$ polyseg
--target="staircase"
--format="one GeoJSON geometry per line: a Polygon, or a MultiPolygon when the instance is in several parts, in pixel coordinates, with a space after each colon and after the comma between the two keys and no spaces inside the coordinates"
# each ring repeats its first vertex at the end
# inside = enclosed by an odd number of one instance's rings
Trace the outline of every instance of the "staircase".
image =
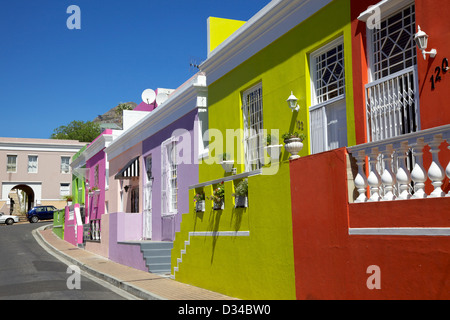
{"type": "Polygon", "coordinates": [[[149,271],[149,272],[153,273],[162,274],[169,274],[171,271],[171,251],[173,247],[173,242],[165,242],[150,241],[146,242],[140,242],[140,248],[142,253],[149,271]]]}

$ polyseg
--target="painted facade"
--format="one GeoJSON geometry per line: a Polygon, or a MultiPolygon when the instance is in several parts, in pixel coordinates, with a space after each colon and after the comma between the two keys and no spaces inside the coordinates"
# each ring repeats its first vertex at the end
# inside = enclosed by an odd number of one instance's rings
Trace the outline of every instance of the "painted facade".
{"type": "Polygon", "coordinates": [[[13,207],[12,201],[16,202],[16,213],[25,212],[38,205],[53,205],[60,209],[66,207],[67,201],[62,197],[70,195],[72,177],[69,165],[72,157],[76,153],[85,145],[77,141],[42,139],[0,138],[0,180],[1,184],[0,195],[0,211],[8,214],[13,207]],[[18,198],[12,199],[10,195],[12,190],[21,190],[24,204],[23,208],[19,208],[18,198]]]}
{"type": "Polygon", "coordinates": [[[207,59],[200,66],[201,71],[177,89],[158,107],[142,104],[137,108],[148,113],[141,120],[125,127],[121,135],[91,154],[84,163],[89,170],[89,185],[105,189],[104,199],[90,200],[89,218],[101,218],[100,241],[87,248],[118,262],[142,270],[149,270],[139,244],[145,242],[174,242],[171,254],[171,275],[175,280],[243,299],[449,299],[448,265],[450,254],[448,209],[450,190],[450,116],[446,109],[447,51],[445,22],[435,22],[431,17],[449,10],[446,5],[404,0],[295,0],[289,1],[273,0],[247,22],[209,18],[207,59]],[[438,49],[437,57],[424,59],[412,39],[419,25],[430,35],[429,47],[438,49]],[[282,133],[304,133],[303,148],[295,160],[285,148],[282,133]],[[235,196],[244,181],[248,183],[247,198],[241,205],[235,196]],[[292,111],[286,100],[292,94],[298,98],[298,110],[292,111]],[[270,146],[266,146],[267,136],[272,136],[270,146]],[[216,203],[221,193],[224,201],[216,203]]]}
{"type": "MultiPolygon", "coordinates": [[[[201,65],[208,77],[208,107],[210,128],[215,128],[225,136],[228,128],[236,132],[241,129],[242,135],[226,136],[223,149],[219,150],[212,143],[209,147],[209,158],[214,158],[224,151],[231,154],[237,174],[225,173],[220,164],[202,163],[199,168],[199,185],[191,186],[190,199],[196,193],[204,191],[207,197],[224,180],[225,192],[224,210],[212,210],[212,201],[207,200],[205,213],[195,213],[192,204],[189,216],[184,217],[181,230],[175,242],[172,258],[173,274],[176,280],[207,288],[244,299],[296,299],[294,266],[289,163],[289,153],[282,149],[280,160],[274,159],[267,165],[249,164],[248,152],[252,145],[247,140],[245,125],[255,120],[243,113],[246,92],[260,92],[262,108],[259,118],[263,128],[268,131],[255,138],[263,140],[260,147],[265,146],[265,136],[271,134],[277,135],[280,142],[282,133],[297,131],[305,133],[307,137],[300,155],[305,156],[311,153],[310,116],[312,101],[310,54],[330,44],[337,43],[345,48],[340,52],[345,81],[341,95],[345,96],[344,120],[347,140],[344,145],[353,145],[355,140],[353,114],[350,14],[349,1],[335,1],[330,4],[325,1],[306,1],[301,10],[298,1],[281,2],[273,1],[242,27],[201,65]],[[248,179],[248,208],[235,208],[233,194],[241,179],[248,179]],[[299,98],[300,112],[292,112],[285,101],[292,91],[299,98]],[[288,11],[292,14],[280,20],[276,13],[288,11]],[[255,24],[261,24],[268,27],[254,31],[255,24]],[[245,47],[244,54],[238,50],[245,47]]],[[[266,154],[264,163],[270,162],[266,154]]]]}

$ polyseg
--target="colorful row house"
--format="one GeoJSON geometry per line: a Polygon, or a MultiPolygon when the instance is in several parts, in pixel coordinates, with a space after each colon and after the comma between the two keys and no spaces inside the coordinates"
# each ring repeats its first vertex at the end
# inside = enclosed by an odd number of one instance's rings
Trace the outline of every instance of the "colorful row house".
{"type": "Polygon", "coordinates": [[[98,198],[86,196],[86,223],[98,238],[85,247],[120,263],[151,272],[170,274],[175,280],[243,299],[449,299],[450,223],[449,168],[450,114],[445,95],[448,72],[447,45],[448,22],[433,19],[450,11],[450,6],[421,0],[273,0],[247,22],[216,18],[208,18],[208,53],[197,74],[169,95],[167,100],[110,140],[107,132],[87,149],[88,157],[77,165],[88,169],[88,188],[99,187],[98,198]]]}

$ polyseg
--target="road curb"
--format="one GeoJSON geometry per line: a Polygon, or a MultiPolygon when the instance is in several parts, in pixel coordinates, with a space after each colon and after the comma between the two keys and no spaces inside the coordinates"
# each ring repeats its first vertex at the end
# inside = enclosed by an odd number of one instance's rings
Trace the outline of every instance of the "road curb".
{"type": "Polygon", "coordinates": [[[53,225],[47,225],[34,229],[32,232],[37,241],[39,237],[38,243],[42,246],[51,251],[56,255],[66,261],[65,263],[69,265],[74,265],[80,268],[80,270],[85,272],[90,275],[98,279],[106,282],[140,299],[147,300],[168,300],[164,298],[152,293],[137,287],[124,281],[118,279],[112,276],[98,271],[92,268],[68,255],[62,252],[46,241],[42,235],[40,231],[53,228],[53,225]]]}

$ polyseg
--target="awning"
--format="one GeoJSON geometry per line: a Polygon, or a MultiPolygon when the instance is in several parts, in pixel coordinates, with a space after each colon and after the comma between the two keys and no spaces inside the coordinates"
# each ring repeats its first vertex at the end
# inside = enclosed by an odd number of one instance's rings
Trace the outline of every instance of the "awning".
{"type": "Polygon", "coordinates": [[[135,177],[139,177],[140,174],[139,157],[136,157],[125,165],[122,170],[121,170],[115,175],[115,179],[119,180],[128,179],[135,177]]]}

